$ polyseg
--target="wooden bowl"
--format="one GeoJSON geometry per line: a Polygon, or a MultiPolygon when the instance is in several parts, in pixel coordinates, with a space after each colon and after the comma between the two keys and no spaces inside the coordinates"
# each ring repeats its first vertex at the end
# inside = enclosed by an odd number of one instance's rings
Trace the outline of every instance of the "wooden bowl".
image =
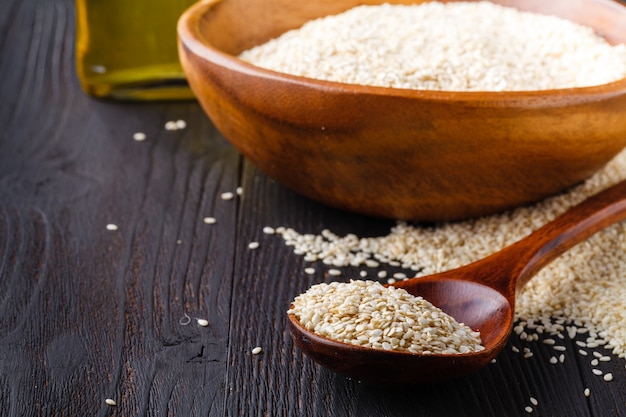
{"type": "MultiPolygon", "coordinates": [[[[421,1],[355,0],[315,0],[304,2],[288,0],[205,0],[191,7],[178,21],[180,59],[194,93],[215,125],[234,146],[263,172],[296,192],[338,208],[374,216],[425,221],[452,220],[484,215],[543,199],[587,178],[615,156],[626,144],[626,79],[601,86],[532,92],[455,92],[423,91],[363,86],[307,79],[258,68],[235,57],[242,51],[265,42],[312,19],[341,12],[360,4],[397,3],[417,3],[421,1]]],[[[626,43],[626,8],[610,0],[497,0],[493,2],[520,9],[559,16],[594,28],[611,43],[626,43]]]]}

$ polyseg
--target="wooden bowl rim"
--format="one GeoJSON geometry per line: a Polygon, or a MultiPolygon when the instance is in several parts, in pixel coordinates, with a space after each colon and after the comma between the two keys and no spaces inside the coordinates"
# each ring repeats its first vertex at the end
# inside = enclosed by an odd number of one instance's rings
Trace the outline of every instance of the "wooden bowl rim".
{"type": "MultiPolygon", "coordinates": [[[[240,59],[213,46],[210,41],[203,36],[200,29],[200,21],[202,16],[223,0],[201,0],[186,10],[179,19],[177,26],[179,42],[192,53],[206,61],[225,69],[261,80],[268,80],[318,90],[322,90],[342,94],[357,94],[416,99],[433,101],[484,102],[488,107],[499,103],[518,106],[524,103],[532,103],[531,107],[541,107],[542,103],[549,107],[555,105],[554,100],[560,98],[559,102],[601,101],[605,99],[626,94],[626,77],[609,83],[593,86],[543,90],[494,92],[490,91],[452,91],[424,90],[362,85],[321,80],[284,73],[256,66],[240,59]]],[[[621,7],[626,17],[626,7],[612,0],[584,0],[621,7]]]]}

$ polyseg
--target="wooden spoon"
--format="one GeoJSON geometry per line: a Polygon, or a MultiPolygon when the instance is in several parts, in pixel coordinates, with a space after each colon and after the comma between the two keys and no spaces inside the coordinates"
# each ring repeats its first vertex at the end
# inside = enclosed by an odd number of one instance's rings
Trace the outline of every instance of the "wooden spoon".
{"type": "Polygon", "coordinates": [[[396,287],[403,288],[412,294],[421,296],[459,321],[480,332],[485,350],[475,353],[449,355],[433,354],[425,355],[361,347],[335,341],[315,334],[305,329],[294,315],[289,315],[290,332],[297,346],[307,355],[326,368],[358,380],[379,383],[424,383],[445,380],[474,372],[493,360],[506,344],[513,326],[516,291],[520,290],[541,268],[572,247],[599,231],[614,223],[626,218],[626,181],[622,181],[588,199],[514,244],[486,258],[460,268],[424,277],[415,278],[392,284],[396,287]]]}

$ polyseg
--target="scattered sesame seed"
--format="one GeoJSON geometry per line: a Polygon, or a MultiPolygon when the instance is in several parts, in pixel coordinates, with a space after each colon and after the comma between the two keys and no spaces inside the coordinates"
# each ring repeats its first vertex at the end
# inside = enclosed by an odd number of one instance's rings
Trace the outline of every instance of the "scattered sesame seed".
{"type": "Polygon", "coordinates": [[[253,355],[257,355],[261,353],[262,352],[262,348],[258,346],[254,348],[253,348],[251,352],[253,355]]]}
{"type": "Polygon", "coordinates": [[[368,274],[367,271],[362,270],[363,271],[360,271],[359,275],[361,275],[359,276],[363,278],[367,277],[368,274]]]}
{"type": "Polygon", "coordinates": [[[176,244],[178,245],[182,244],[182,240],[176,240],[176,244]]]}
{"type": "Polygon", "coordinates": [[[530,406],[526,406],[524,410],[529,414],[531,414],[533,412],[533,408],[530,406]]]}
{"type": "Polygon", "coordinates": [[[517,346],[512,346],[511,349],[513,352],[518,353],[520,352],[519,348],[515,347],[517,346]]]}
{"type": "Polygon", "coordinates": [[[216,218],[212,217],[205,217],[203,220],[204,223],[207,224],[215,224],[217,222],[216,218]]]}
{"type": "Polygon", "coordinates": [[[392,284],[396,282],[396,279],[394,278],[388,278],[387,281],[388,284],[392,284]]]}
{"type": "Polygon", "coordinates": [[[599,376],[603,374],[603,372],[601,370],[597,369],[592,369],[592,373],[595,375],[599,376]]]}
{"type": "Polygon", "coordinates": [[[365,262],[366,267],[375,268],[379,267],[380,263],[374,260],[368,259],[365,262]]]}
{"type": "Polygon", "coordinates": [[[387,272],[383,270],[381,271],[379,271],[377,275],[381,279],[386,277],[387,276],[387,272]]]}
{"type": "Polygon", "coordinates": [[[552,348],[556,351],[566,351],[566,347],[565,346],[557,345],[552,348]]]}
{"type": "Polygon", "coordinates": [[[225,192],[221,194],[221,199],[224,200],[232,200],[234,198],[234,194],[231,192],[225,192]]]}
{"type": "Polygon", "coordinates": [[[530,401],[533,406],[537,406],[538,404],[538,402],[536,398],[532,397],[530,397],[530,401]]]}
{"type": "Polygon", "coordinates": [[[146,140],[147,137],[145,133],[141,132],[135,132],[133,135],[133,139],[136,141],[142,141],[146,140]]]}
{"type": "Polygon", "coordinates": [[[603,356],[599,358],[599,361],[602,362],[607,362],[611,361],[611,357],[607,356],[603,356]]]}
{"type": "Polygon", "coordinates": [[[114,224],[107,224],[106,227],[107,230],[112,231],[116,231],[118,230],[118,226],[114,224]]]}
{"type": "Polygon", "coordinates": [[[169,121],[165,123],[165,129],[169,131],[173,131],[178,129],[175,121],[169,121]]]}
{"type": "Polygon", "coordinates": [[[549,360],[550,364],[557,364],[558,362],[558,358],[554,356],[552,356],[549,360]]]}
{"type": "Polygon", "coordinates": [[[183,120],[180,119],[175,122],[176,129],[185,129],[187,126],[186,122],[183,120]]]}
{"type": "Polygon", "coordinates": [[[394,273],[393,276],[395,279],[403,279],[407,277],[406,274],[399,272],[396,273],[394,273]]]}
{"type": "Polygon", "coordinates": [[[599,360],[598,359],[595,359],[591,360],[590,364],[593,366],[597,366],[599,364],[599,360]]]}
{"type": "Polygon", "coordinates": [[[270,235],[272,235],[276,233],[276,230],[274,228],[267,226],[263,228],[263,233],[270,235]]]}
{"type": "Polygon", "coordinates": [[[205,319],[197,319],[197,324],[202,327],[207,327],[209,325],[209,321],[205,319]]]}
{"type": "Polygon", "coordinates": [[[340,270],[336,269],[329,269],[328,272],[329,275],[334,276],[340,276],[342,274],[340,270]]]}
{"type": "Polygon", "coordinates": [[[105,403],[110,406],[115,406],[117,405],[116,401],[110,398],[106,398],[108,399],[105,399],[105,403]]]}
{"type": "Polygon", "coordinates": [[[253,241],[248,244],[248,248],[251,249],[255,249],[259,248],[260,245],[259,242],[253,241]]]}
{"type": "MultiPolygon", "coordinates": [[[[367,260],[378,263],[384,268],[391,260],[399,261],[404,268],[417,269],[416,276],[426,275],[457,267],[475,261],[518,240],[587,197],[626,177],[626,151],[624,151],[591,178],[566,192],[549,198],[536,205],[515,209],[506,213],[465,222],[444,223],[436,226],[423,227],[398,221],[387,235],[360,238],[352,234],[341,237],[328,230],[311,237],[283,227],[279,233],[287,245],[294,246],[308,261],[323,262],[333,266],[336,259],[341,259],[345,266],[369,266],[367,260]]],[[[555,346],[575,333],[583,340],[575,340],[575,350],[579,354],[601,362],[600,358],[626,357],[626,343],[620,332],[626,325],[623,312],[612,314],[615,305],[626,297],[625,268],[621,238],[626,232],[626,222],[616,224],[593,236],[586,244],[575,247],[541,271],[520,293],[516,304],[514,333],[520,336],[524,333],[524,341],[555,340],[545,344],[555,346]],[[606,348],[613,354],[594,352],[595,348],[606,348]],[[580,259],[593,259],[593,263],[580,262],[580,259]],[[568,291],[550,291],[554,288],[564,288],[568,291]],[[577,297],[571,296],[573,290],[577,297]]],[[[375,271],[369,275],[380,273],[381,282],[388,277],[385,271],[375,271]]],[[[560,347],[555,350],[554,360],[558,363],[560,347]]]]}
{"type": "Polygon", "coordinates": [[[549,345],[554,345],[556,343],[554,339],[551,339],[547,338],[549,339],[544,339],[543,342],[544,344],[549,345]]]}
{"type": "Polygon", "coordinates": [[[608,373],[606,374],[605,374],[603,378],[604,380],[604,381],[608,382],[613,380],[613,375],[612,373],[608,373]]]}
{"type": "Polygon", "coordinates": [[[237,187],[236,190],[236,194],[240,196],[243,194],[243,188],[241,187],[237,187]]]}
{"type": "Polygon", "coordinates": [[[584,393],[585,397],[589,397],[590,395],[590,390],[589,388],[585,388],[584,393]]]}
{"type": "Polygon", "coordinates": [[[316,270],[315,269],[311,267],[306,267],[304,271],[308,274],[311,275],[315,274],[316,270]]]}
{"type": "Polygon", "coordinates": [[[559,361],[560,363],[564,363],[565,359],[565,355],[563,354],[562,353],[559,357],[559,361]]]}

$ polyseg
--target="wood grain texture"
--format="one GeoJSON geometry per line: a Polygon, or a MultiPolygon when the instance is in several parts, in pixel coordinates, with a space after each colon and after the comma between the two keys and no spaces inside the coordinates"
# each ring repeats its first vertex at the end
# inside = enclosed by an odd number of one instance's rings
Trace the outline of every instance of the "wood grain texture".
{"type": "MultiPolygon", "coordinates": [[[[212,126],[197,103],[128,104],[93,100],[82,93],[73,73],[73,0],[4,0],[0,1],[0,253],[0,416],[16,416],[524,416],[531,395],[540,401],[532,416],[626,417],[626,370],[622,359],[601,364],[615,379],[609,384],[592,374],[589,360],[575,354],[574,342],[564,341],[568,349],[565,364],[549,365],[552,352],[546,345],[512,339],[496,363],[471,376],[437,386],[390,388],[359,384],[316,366],[296,349],[288,336],[285,312],[291,299],[314,283],[331,279],[320,264],[314,276],[303,273],[304,263],[279,237],[262,234],[263,226],[290,226],[302,232],[318,233],[326,227],[340,234],[378,235],[387,233],[393,222],[348,214],[306,200],[276,184],[243,159],[212,126]],[[186,119],[189,128],[171,133],[163,128],[166,121],[186,119]],[[221,200],[220,194],[242,185],[244,196],[230,201],[221,200]],[[185,315],[210,321],[207,327],[180,324],[185,315]],[[536,356],[527,360],[510,348],[530,347],[536,356]],[[145,143],[131,139],[136,130],[148,134],[145,143]],[[216,217],[216,225],[203,224],[204,216],[216,217]],[[260,345],[264,352],[254,357],[250,349],[260,345]],[[259,249],[249,250],[249,241],[260,241],[259,249]],[[104,399],[115,398],[117,407],[106,406],[104,399]],[[118,224],[118,231],[105,230],[108,223],[118,224]],[[589,399],[581,394],[586,386],[592,390],[589,399]]],[[[348,271],[341,279],[357,276],[357,269],[348,271]]]]}

